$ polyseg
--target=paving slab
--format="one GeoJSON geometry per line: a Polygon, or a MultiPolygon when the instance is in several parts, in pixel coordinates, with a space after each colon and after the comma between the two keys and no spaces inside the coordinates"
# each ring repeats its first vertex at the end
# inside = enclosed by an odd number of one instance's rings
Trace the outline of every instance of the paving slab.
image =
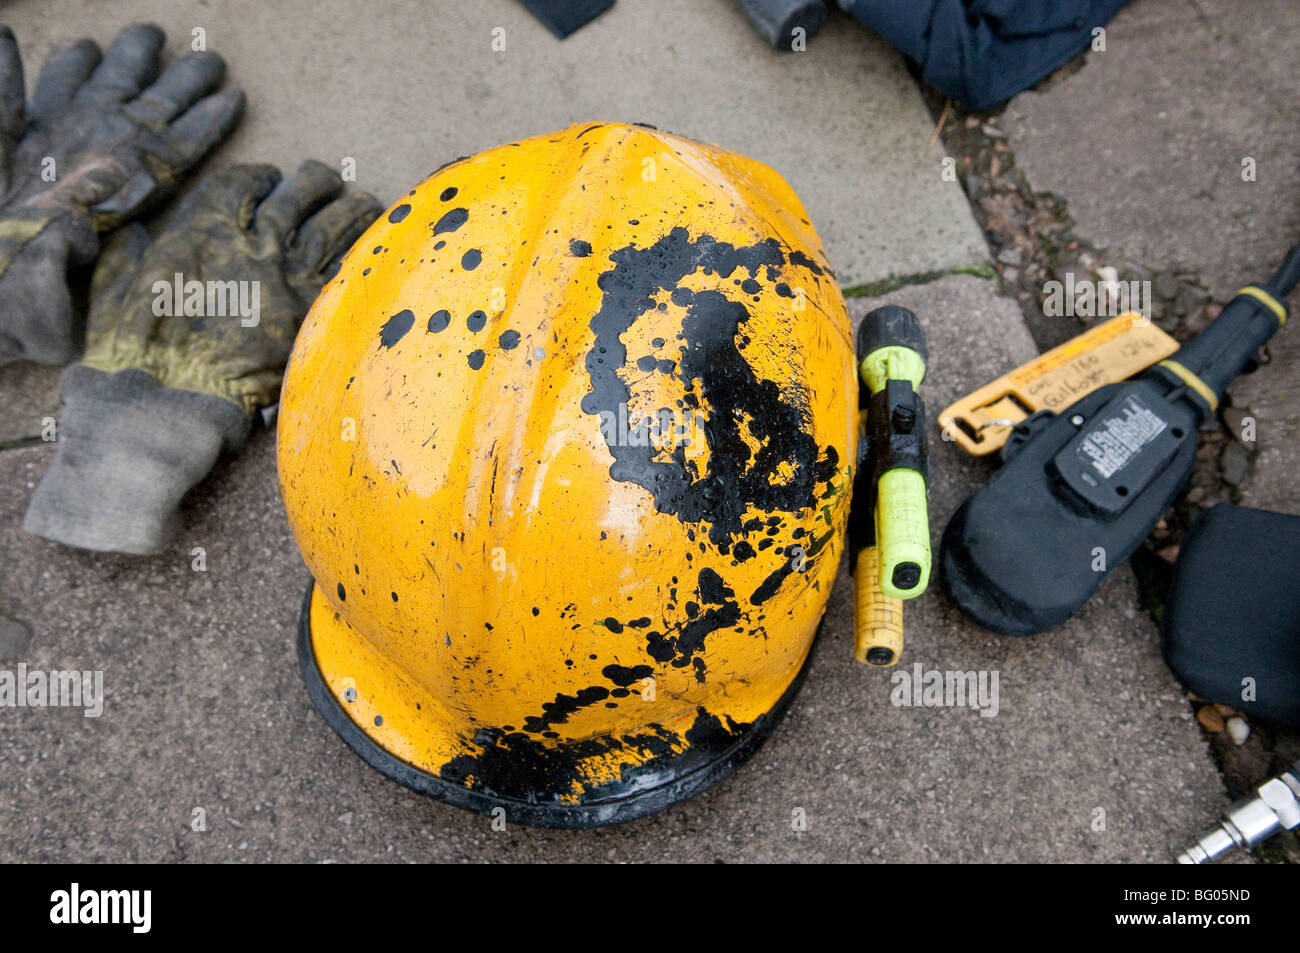
{"type": "Polygon", "coordinates": [[[1136,0],[1107,27],[1107,51],[1089,54],[1081,71],[1041,92],[1028,92],[1014,98],[1001,122],[1033,188],[1055,192],[1067,199],[1080,236],[1152,269],[1195,271],[1220,300],[1251,280],[1262,280],[1288,247],[1300,240],[1300,77],[1292,62],[1300,35],[1300,6],[1289,0],[1253,0],[1249,5],[1223,0],[1136,0]],[[1254,181],[1243,180],[1244,159],[1254,159],[1254,181]]]}
{"type": "MultiPolygon", "coordinates": [[[[1225,301],[1242,285],[1267,279],[1288,248],[1300,241],[1300,75],[1293,60],[1300,43],[1300,6],[1290,0],[1255,0],[1247,5],[1225,0],[1139,0],[1114,19],[1107,31],[1107,51],[1090,54],[1080,72],[1040,93],[1024,93],[1010,103],[1003,120],[1019,163],[1033,187],[1065,196],[1080,235],[1116,254],[1155,270],[1179,269],[1197,274],[1218,300],[1225,301]]],[[[1230,402],[1255,419],[1259,450],[1252,475],[1241,488],[1244,503],[1300,513],[1295,474],[1300,471],[1300,378],[1291,370],[1300,359],[1300,335],[1286,327],[1271,344],[1272,366],[1232,386],[1230,402]]],[[[1291,297],[1293,311],[1300,306],[1300,294],[1291,297]]]]}
{"type": "Polygon", "coordinates": [[[898,55],[850,18],[837,13],[803,53],[780,54],[767,47],[734,2],[683,0],[621,3],[561,42],[513,0],[474,3],[330,0],[269,3],[259,0],[129,0],[110,4],[71,0],[8,4],[4,12],[32,70],[55,40],[85,33],[104,44],[127,22],[150,19],[167,30],[173,55],[187,48],[195,28],[204,29],[208,47],[228,59],[231,81],[245,88],[251,106],[220,161],[263,161],[291,169],[309,155],[333,165],[354,158],[358,184],[391,201],[450,159],[592,119],[638,121],[747,154],[776,168],[803,199],[841,281],[850,286],[889,277],[955,269],[985,261],[987,250],[957,184],[941,180],[939,147],[927,148],[934,125],[898,55]]]}
{"type": "MultiPolygon", "coordinates": [[[[294,646],[298,607],[308,576],[290,536],[275,483],[273,433],[259,429],[243,453],[223,463],[188,499],[183,532],[165,554],[150,558],[91,555],[25,536],[18,522],[54,447],[39,445],[0,452],[0,614],[25,620],[33,628],[28,666],[103,670],[107,701],[99,719],[61,710],[0,710],[0,860],[305,861],[1169,861],[1227,802],[1183,697],[1160,661],[1155,630],[1138,608],[1132,575],[1121,569],[1079,616],[1056,633],[1033,639],[1000,639],[969,624],[935,586],[908,607],[906,667],[999,673],[998,712],[990,718],[968,709],[895,707],[890,672],[863,668],[852,659],[851,602],[846,570],[842,566],[806,683],[783,724],[739,773],[700,797],[635,823],[586,833],[492,828],[488,819],[431,802],[385,779],[352,754],[314,712],[299,681],[294,646]],[[197,809],[204,811],[206,832],[190,829],[197,809]],[[194,570],[195,547],[202,547],[207,571],[194,570]],[[796,808],[803,810],[807,829],[795,830],[796,808]]],[[[883,300],[911,306],[926,325],[932,359],[924,393],[933,409],[1035,353],[1018,308],[982,279],[956,275],[872,301],[852,301],[855,320],[883,300]]],[[[951,512],[989,471],[936,439],[932,514],[935,543],[951,512]]]]}

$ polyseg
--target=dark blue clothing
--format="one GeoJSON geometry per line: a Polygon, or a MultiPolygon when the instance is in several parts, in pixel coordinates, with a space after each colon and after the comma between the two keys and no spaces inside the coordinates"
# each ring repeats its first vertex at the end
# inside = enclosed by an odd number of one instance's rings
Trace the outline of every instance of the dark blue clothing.
{"type": "Polygon", "coordinates": [[[923,79],[972,109],[982,111],[996,106],[1050,74],[1091,43],[1094,29],[1103,26],[1131,0],[840,0],[841,6],[920,66],[923,79]]]}

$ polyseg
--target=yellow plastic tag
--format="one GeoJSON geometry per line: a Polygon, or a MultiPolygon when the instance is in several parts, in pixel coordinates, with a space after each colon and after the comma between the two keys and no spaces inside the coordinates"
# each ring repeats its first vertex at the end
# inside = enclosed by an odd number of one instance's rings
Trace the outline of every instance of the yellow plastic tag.
{"type": "Polygon", "coordinates": [[[953,440],[972,455],[985,455],[1001,448],[1015,425],[1042,409],[1059,412],[1087,394],[1107,384],[1122,381],[1174,353],[1180,347],[1173,338],[1140,314],[1130,313],[1112,319],[1068,341],[948,406],[938,418],[945,440],[953,440]]]}

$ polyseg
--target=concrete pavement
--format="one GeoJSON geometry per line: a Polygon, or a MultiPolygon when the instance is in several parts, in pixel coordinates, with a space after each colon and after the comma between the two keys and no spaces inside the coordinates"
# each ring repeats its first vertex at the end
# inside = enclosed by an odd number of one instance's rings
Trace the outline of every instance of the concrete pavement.
{"type": "Polygon", "coordinates": [[[127,0],[110,5],[74,0],[9,4],[4,12],[32,70],[52,43],[71,34],[93,36],[103,45],[126,23],[147,19],[165,28],[172,52],[186,50],[195,29],[204,29],[207,46],[227,59],[230,81],[246,90],[250,109],[219,161],[272,162],[288,170],[309,156],[336,166],[346,157],[355,159],[357,182],[389,203],[445,162],[510,141],[593,120],[638,121],[748,155],[777,169],[801,196],[845,285],[979,264],[988,254],[957,184],[939,176],[939,149],[927,146],[934,126],[898,55],[846,16],[836,15],[803,53],[780,54],[767,47],[732,0],[624,0],[561,43],[514,0],[479,2],[393,0],[268,3],[257,0],[127,0]]]}

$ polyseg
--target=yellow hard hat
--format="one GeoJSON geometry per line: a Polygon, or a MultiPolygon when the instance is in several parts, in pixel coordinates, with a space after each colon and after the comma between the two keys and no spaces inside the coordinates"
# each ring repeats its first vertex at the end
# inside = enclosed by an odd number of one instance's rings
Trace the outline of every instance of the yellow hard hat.
{"type": "Polygon", "coordinates": [[[316,301],[298,336],[284,381],[278,439],[280,483],[291,527],[314,579],[303,608],[298,651],[310,694],[327,722],[373,767],[418,791],[457,805],[539,826],[586,827],[645,815],[718,782],[754,751],[795,695],[844,547],[855,443],[856,381],[847,310],[814,231],[790,186],[760,162],[641,126],[597,122],[499,147],[444,167],[410,192],[367,231],[316,301]]]}

